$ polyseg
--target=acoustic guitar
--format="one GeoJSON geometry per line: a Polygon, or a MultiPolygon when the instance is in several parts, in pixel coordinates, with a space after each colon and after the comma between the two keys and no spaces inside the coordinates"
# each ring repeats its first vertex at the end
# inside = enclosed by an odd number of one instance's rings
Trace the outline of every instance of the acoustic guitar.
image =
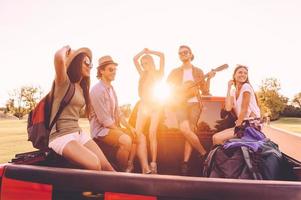
{"type": "MultiPolygon", "coordinates": [[[[187,102],[187,100],[193,97],[198,95],[199,91],[199,85],[203,80],[199,81],[188,81],[184,82],[181,86],[175,88],[173,95],[174,98],[172,99],[173,103],[171,104],[175,105],[179,105],[178,106],[186,102],[187,102]]],[[[218,72],[226,69],[229,67],[228,64],[224,64],[214,69],[204,75],[204,79],[208,78],[210,73],[213,72],[218,72]]]]}

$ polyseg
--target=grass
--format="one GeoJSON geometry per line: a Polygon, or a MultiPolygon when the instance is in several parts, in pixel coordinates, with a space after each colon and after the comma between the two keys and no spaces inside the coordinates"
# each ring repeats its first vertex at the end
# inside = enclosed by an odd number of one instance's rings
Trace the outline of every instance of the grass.
{"type": "MultiPolygon", "coordinates": [[[[33,151],[37,149],[33,148],[31,142],[27,141],[27,130],[26,132],[27,121],[25,120],[0,120],[0,164],[5,163],[9,161],[13,158],[15,154],[29,151],[33,151]]],[[[84,131],[88,132],[89,130],[89,124],[88,120],[84,119],[80,119],[80,125],[83,129],[84,131]]]]}
{"type": "Polygon", "coordinates": [[[282,118],[276,121],[271,122],[271,125],[275,126],[275,127],[290,131],[291,132],[298,133],[296,134],[301,134],[301,118],[282,118]]]}
{"type": "MultiPolygon", "coordinates": [[[[0,120],[0,163],[5,163],[9,161],[13,158],[15,154],[35,150],[32,146],[31,142],[27,141],[26,120],[0,120]]],[[[283,129],[300,134],[301,134],[301,118],[282,118],[278,120],[271,122],[271,125],[283,129]]],[[[89,123],[87,119],[80,119],[80,125],[85,132],[89,132],[89,123]]]]}

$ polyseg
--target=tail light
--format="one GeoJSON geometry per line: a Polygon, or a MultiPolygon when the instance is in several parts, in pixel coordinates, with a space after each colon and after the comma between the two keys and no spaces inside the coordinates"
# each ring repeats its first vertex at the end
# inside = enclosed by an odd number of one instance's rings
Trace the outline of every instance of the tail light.
{"type": "Polygon", "coordinates": [[[140,195],[130,194],[118,193],[106,192],[105,195],[105,200],[157,200],[157,197],[151,196],[140,195]]]}

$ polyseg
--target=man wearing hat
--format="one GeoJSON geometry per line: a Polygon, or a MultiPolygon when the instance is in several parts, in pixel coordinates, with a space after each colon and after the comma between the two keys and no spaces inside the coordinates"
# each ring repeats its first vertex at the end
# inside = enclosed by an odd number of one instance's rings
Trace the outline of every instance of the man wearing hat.
{"type": "Polygon", "coordinates": [[[179,47],[179,57],[182,62],[181,66],[173,70],[169,75],[167,80],[170,85],[177,91],[175,99],[180,99],[183,101],[177,102],[177,106],[173,106],[173,110],[175,111],[179,124],[179,128],[186,140],[185,144],[183,164],[181,166],[181,171],[182,175],[188,175],[188,163],[193,147],[197,150],[202,158],[206,155],[206,151],[200,142],[196,134],[197,125],[201,112],[201,106],[199,90],[201,90],[203,95],[208,95],[210,86],[210,79],[215,76],[215,72],[210,72],[206,80],[202,70],[194,66],[191,62],[194,58],[194,56],[190,48],[190,47],[183,45],[179,47]],[[197,82],[199,83],[195,90],[190,90],[183,88],[185,84],[190,82],[194,83],[197,82]],[[187,92],[192,91],[189,93],[187,92]]]}
{"type": "Polygon", "coordinates": [[[108,55],[100,58],[98,62],[97,73],[97,77],[99,81],[96,85],[95,84],[90,92],[91,105],[92,105],[90,121],[91,131],[92,136],[96,141],[98,140],[103,142],[111,146],[118,148],[116,155],[116,157],[122,171],[132,172],[133,168],[133,161],[135,152],[133,152],[135,148],[132,144],[132,141],[135,136],[135,131],[133,127],[129,125],[122,114],[119,109],[117,96],[113,87],[111,83],[115,78],[117,68],[118,64],[108,55]],[[120,123],[128,130],[121,129],[120,123]],[[127,134],[126,132],[130,132],[132,134],[127,134]]]}

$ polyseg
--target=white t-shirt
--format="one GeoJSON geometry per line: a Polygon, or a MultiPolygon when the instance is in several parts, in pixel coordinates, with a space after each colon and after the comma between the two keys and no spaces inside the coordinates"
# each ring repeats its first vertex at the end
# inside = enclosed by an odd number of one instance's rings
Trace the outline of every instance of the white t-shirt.
{"type": "MultiPolygon", "coordinates": [[[[192,68],[190,69],[184,69],[183,74],[183,83],[187,81],[194,81],[193,75],[192,72],[192,68]]],[[[197,97],[193,97],[191,98],[186,102],[198,102],[198,101],[197,97]]]]}
{"type": "Polygon", "coordinates": [[[236,89],[235,87],[232,91],[231,89],[231,96],[233,96],[234,100],[234,108],[237,115],[238,117],[241,111],[241,110],[243,95],[244,92],[249,92],[250,94],[250,102],[248,108],[248,110],[244,119],[246,119],[250,118],[251,113],[254,113],[257,119],[258,118],[260,117],[260,110],[257,104],[257,103],[254,91],[250,84],[249,83],[245,83],[242,87],[239,95],[237,99],[235,93],[236,93],[236,89]]]}

